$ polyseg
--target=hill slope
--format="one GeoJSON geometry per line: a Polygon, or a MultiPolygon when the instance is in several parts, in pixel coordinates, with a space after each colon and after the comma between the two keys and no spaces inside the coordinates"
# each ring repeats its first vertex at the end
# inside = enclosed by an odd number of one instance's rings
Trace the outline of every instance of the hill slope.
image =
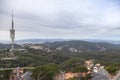
{"type": "Polygon", "coordinates": [[[73,40],[75,41],[67,41],[59,42],[55,42],[49,43],[51,42],[45,43],[43,43],[43,45],[53,50],[57,50],[68,51],[78,52],[83,51],[103,51],[109,49],[120,49],[120,46],[116,44],[105,43],[101,42],[95,42],[97,43],[91,42],[81,41],[77,41],[73,40]]]}

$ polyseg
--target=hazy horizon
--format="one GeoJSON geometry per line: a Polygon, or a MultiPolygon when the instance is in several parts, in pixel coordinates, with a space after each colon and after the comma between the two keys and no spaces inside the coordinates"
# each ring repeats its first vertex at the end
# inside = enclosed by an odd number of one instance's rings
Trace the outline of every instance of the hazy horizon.
{"type": "Polygon", "coordinates": [[[16,32],[15,40],[28,39],[80,39],[78,40],[85,39],[92,39],[111,40],[120,40],[120,1],[118,0],[70,0],[22,0],[0,0],[0,40],[10,40],[9,34],[9,30],[11,27],[11,19],[12,9],[14,13],[14,25],[16,32]]]}
{"type": "MultiPolygon", "coordinates": [[[[66,41],[67,40],[72,41],[72,40],[85,41],[99,41],[97,42],[101,41],[105,42],[104,41],[106,42],[107,41],[120,41],[120,40],[112,39],[86,39],[88,38],[84,39],[74,39],[70,38],[66,39],[62,38],[26,38],[24,39],[16,39],[15,42],[17,41],[21,41],[24,40],[22,41],[26,40],[30,41],[28,40],[57,40],[55,41],[59,40],[57,41],[61,40],[66,41]]],[[[10,42],[11,44],[11,39],[7,40],[0,40],[0,43],[4,42],[10,42]],[[3,42],[1,42],[1,41],[2,41],[3,42]]]]}

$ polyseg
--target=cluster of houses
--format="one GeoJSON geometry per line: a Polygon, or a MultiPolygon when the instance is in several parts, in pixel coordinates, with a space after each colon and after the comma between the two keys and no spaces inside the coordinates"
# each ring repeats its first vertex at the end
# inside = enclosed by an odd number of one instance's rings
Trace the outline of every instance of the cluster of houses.
{"type": "Polygon", "coordinates": [[[94,60],[88,60],[85,62],[88,69],[88,70],[92,71],[91,75],[93,78],[89,80],[120,80],[120,71],[118,72],[116,76],[112,76],[105,70],[104,66],[101,66],[101,64],[94,64],[94,60]]]}
{"type": "Polygon", "coordinates": [[[33,74],[29,71],[26,71],[26,73],[24,68],[16,67],[18,68],[14,69],[10,75],[10,80],[32,80],[30,76],[33,74]]]}

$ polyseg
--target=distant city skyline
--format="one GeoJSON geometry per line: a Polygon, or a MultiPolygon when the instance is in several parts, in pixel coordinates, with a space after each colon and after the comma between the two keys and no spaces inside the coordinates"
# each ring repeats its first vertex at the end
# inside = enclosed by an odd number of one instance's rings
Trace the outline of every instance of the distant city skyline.
{"type": "Polygon", "coordinates": [[[26,39],[95,39],[114,40],[120,40],[120,1],[118,0],[0,0],[0,40],[10,40],[9,35],[9,30],[11,27],[11,12],[13,9],[14,13],[14,24],[16,31],[16,36],[15,40],[26,39]]]}

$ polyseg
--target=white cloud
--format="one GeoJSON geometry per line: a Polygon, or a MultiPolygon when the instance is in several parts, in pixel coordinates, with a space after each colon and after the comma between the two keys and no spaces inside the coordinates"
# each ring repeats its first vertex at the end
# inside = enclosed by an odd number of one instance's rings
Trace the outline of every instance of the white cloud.
{"type": "MultiPolygon", "coordinates": [[[[2,4],[0,10],[0,27],[0,31],[2,31],[2,35],[0,35],[1,37],[5,35],[9,35],[8,32],[9,32],[9,28],[11,24],[11,15],[10,13],[12,8],[14,10],[15,16],[14,20],[15,24],[15,28],[18,33],[17,35],[16,33],[16,39],[29,38],[91,38],[98,37],[102,35],[103,35],[107,36],[104,38],[109,38],[110,32],[113,32],[114,34],[114,35],[119,33],[115,33],[114,33],[119,26],[120,26],[120,7],[115,1],[111,0],[99,0],[101,1],[95,0],[50,0],[10,0],[12,1],[6,0],[0,0],[2,1],[1,4],[2,4]],[[4,4],[4,8],[3,6],[4,4]]],[[[5,38],[8,39],[10,38],[5,38]]]]}

